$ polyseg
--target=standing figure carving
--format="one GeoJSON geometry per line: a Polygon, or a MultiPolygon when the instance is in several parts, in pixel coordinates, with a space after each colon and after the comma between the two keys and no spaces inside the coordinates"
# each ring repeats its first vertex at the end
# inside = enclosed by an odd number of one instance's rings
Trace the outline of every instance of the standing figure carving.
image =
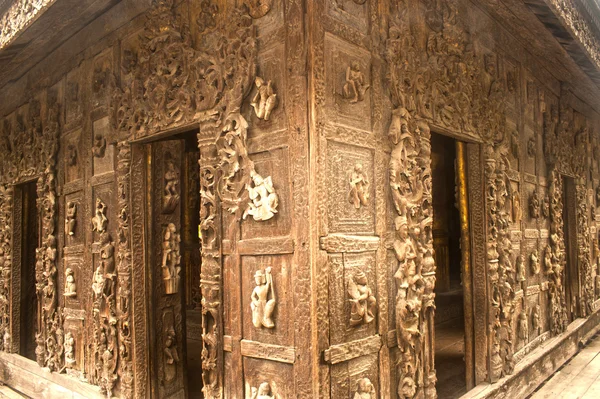
{"type": "Polygon", "coordinates": [[[271,219],[277,212],[278,201],[278,197],[274,189],[271,176],[264,178],[255,171],[251,172],[252,183],[247,184],[246,188],[249,194],[250,201],[243,215],[243,220],[249,215],[251,215],[255,221],[263,221],[271,219]]]}
{"type": "Polygon", "coordinates": [[[530,260],[531,272],[534,276],[540,272],[540,264],[539,253],[537,249],[534,249],[530,256],[530,260]]]}
{"type": "Polygon", "coordinates": [[[164,177],[165,181],[165,185],[163,201],[163,213],[172,213],[180,202],[179,186],[180,182],[179,172],[179,168],[176,167],[175,162],[169,153],[166,160],[166,169],[164,177]]]}
{"type": "Polygon", "coordinates": [[[539,195],[537,190],[534,190],[530,198],[529,203],[529,210],[530,218],[537,219],[540,217],[541,206],[540,201],[539,195]]]}
{"type": "Polygon", "coordinates": [[[349,300],[351,305],[350,326],[356,326],[370,323],[375,319],[376,305],[376,299],[372,291],[368,286],[367,275],[361,270],[357,270],[348,282],[348,293],[350,297],[349,300]]]}
{"type": "Polygon", "coordinates": [[[367,205],[369,197],[369,182],[366,174],[363,170],[363,164],[357,163],[354,168],[351,174],[349,183],[350,185],[349,202],[353,205],[355,209],[360,209],[361,205],[367,205]]]}
{"type": "Polygon", "coordinates": [[[180,263],[181,262],[180,247],[181,238],[174,223],[169,223],[165,229],[163,245],[163,253],[162,264],[163,278],[165,285],[165,294],[172,294],[177,293],[179,288],[180,272],[181,268],[180,263]]]}
{"type": "Polygon", "coordinates": [[[65,272],[65,287],[64,296],[67,297],[75,297],[77,294],[76,289],[76,285],[73,271],[71,268],[67,268],[65,272]]]}
{"type": "Polygon", "coordinates": [[[275,393],[271,386],[268,382],[262,382],[258,388],[252,387],[251,390],[251,399],[279,399],[279,395],[275,394],[275,393]]]}
{"type": "Polygon", "coordinates": [[[520,254],[517,258],[516,264],[517,280],[519,282],[523,282],[526,280],[525,259],[524,255],[520,254]]]}
{"type": "Polygon", "coordinates": [[[97,158],[101,158],[104,157],[106,149],[106,139],[100,134],[96,134],[94,137],[93,147],[92,148],[92,152],[93,156],[97,158]]]}
{"type": "Polygon", "coordinates": [[[71,332],[67,332],[65,336],[64,348],[65,354],[65,365],[67,368],[71,368],[75,366],[76,362],[75,355],[75,340],[71,332]]]}
{"type": "Polygon", "coordinates": [[[358,380],[356,390],[353,399],[377,399],[377,397],[374,385],[371,382],[369,378],[362,378],[358,380]]]}
{"type": "Polygon", "coordinates": [[[276,304],[276,298],[273,283],[273,278],[271,272],[271,267],[268,267],[264,270],[257,270],[254,277],[256,285],[251,295],[252,324],[257,328],[263,327],[268,328],[274,328],[273,315],[276,304]]]}
{"type": "Polygon", "coordinates": [[[366,79],[364,74],[361,70],[360,65],[358,61],[353,61],[350,66],[347,66],[345,80],[346,82],[343,87],[343,98],[350,100],[350,103],[356,103],[364,100],[364,96],[366,92],[370,87],[370,85],[366,84],[366,79]]]}
{"type": "Polygon", "coordinates": [[[66,209],[65,230],[68,235],[72,237],[75,233],[76,222],[77,206],[76,202],[69,201],[67,204],[66,209]]]}
{"type": "Polygon", "coordinates": [[[255,84],[257,91],[252,100],[251,105],[253,108],[257,118],[268,121],[271,113],[277,104],[277,96],[274,91],[270,80],[266,82],[261,77],[255,77],[255,84]]]}
{"type": "Polygon", "coordinates": [[[99,198],[97,198],[96,203],[95,211],[95,215],[92,219],[92,231],[95,231],[99,233],[103,233],[105,231],[108,221],[106,214],[107,207],[105,203],[99,198]]]}

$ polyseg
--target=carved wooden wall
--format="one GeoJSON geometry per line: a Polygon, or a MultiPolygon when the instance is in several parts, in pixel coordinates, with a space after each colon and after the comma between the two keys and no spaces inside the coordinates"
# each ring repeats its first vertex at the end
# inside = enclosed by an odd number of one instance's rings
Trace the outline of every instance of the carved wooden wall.
{"type": "Polygon", "coordinates": [[[21,237],[13,227],[22,211],[14,199],[15,185],[36,179],[41,232],[35,267],[39,308],[37,361],[41,366],[89,381],[109,397],[140,398],[181,394],[181,310],[177,307],[180,221],[173,214],[180,198],[172,169],[180,161],[177,144],[157,143],[153,206],[167,211],[147,230],[145,144],[186,131],[197,132],[199,159],[202,339],[204,397],[354,397],[436,397],[434,360],[435,267],[432,232],[431,131],[469,142],[468,151],[474,274],[475,311],[475,382],[494,381],[512,372],[516,363],[550,336],[560,334],[568,323],[565,293],[565,236],[574,237],[577,247],[576,317],[593,313],[600,291],[597,209],[600,204],[600,142],[594,129],[598,115],[545,71],[518,43],[472,3],[441,0],[201,1],[157,0],[147,15],[121,28],[116,39],[90,49],[81,64],[0,122],[0,187],[0,347],[7,352],[19,352],[21,237]],[[564,226],[564,176],[575,181],[575,225],[564,226]],[[152,266],[145,247],[150,234],[156,244],[152,266]],[[149,275],[163,277],[149,287],[149,275]]]}

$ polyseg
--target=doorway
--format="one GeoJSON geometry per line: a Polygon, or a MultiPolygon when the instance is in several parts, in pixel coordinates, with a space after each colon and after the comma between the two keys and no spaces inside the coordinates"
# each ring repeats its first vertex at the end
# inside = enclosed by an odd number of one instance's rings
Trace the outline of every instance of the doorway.
{"type": "Polygon", "coordinates": [[[36,259],[36,252],[39,242],[39,230],[37,204],[37,183],[33,181],[16,186],[16,200],[20,202],[21,213],[20,218],[20,238],[21,275],[20,300],[21,307],[20,324],[19,354],[32,360],[36,360],[35,350],[36,346],[35,333],[39,330],[37,324],[38,304],[36,292],[36,277],[35,273],[36,259]]]}
{"type": "Polygon", "coordinates": [[[148,306],[150,310],[149,326],[151,362],[151,381],[156,398],[171,397],[202,398],[202,376],[201,353],[202,348],[200,298],[200,242],[198,234],[199,224],[199,156],[195,133],[189,133],[142,145],[146,159],[146,229],[145,236],[147,252],[148,278],[150,293],[148,306]]]}
{"type": "Polygon", "coordinates": [[[461,248],[461,217],[458,198],[460,179],[456,172],[458,143],[453,139],[432,132],[431,142],[432,172],[432,192],[434,216],[433,221],[433,233],[436,267],[436,277],[435,358],[438,397],[451,399],[463,395],[467,390],[467,380],[465,358],[465,348],[466,344],[464,303],[465,297],[463,278],[461,271],[463,256],[461,248]]]}

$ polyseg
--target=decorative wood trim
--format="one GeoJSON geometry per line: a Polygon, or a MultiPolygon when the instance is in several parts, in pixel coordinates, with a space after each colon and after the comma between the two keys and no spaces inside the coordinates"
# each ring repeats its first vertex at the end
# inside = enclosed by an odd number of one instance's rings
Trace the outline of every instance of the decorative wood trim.
{"type": "Polygon", "coordinates": [[[341,234],[331,234],[320,239],[320,243],[321,249],[331,253],[354,252],[365,252],[376,251],[379,247],[380,238],[371,236],[357,236],[341,234]]]}
{"type": "Polygon", "coordinates": [[[292,364],[295,362],[296,355],[296,351],[294,347],[290,347],[270,344],[248,340],[241,340],[241,352],[242,356],[264,359],[285,363],[292,364]]]}
{"type": "Polygon", "coordinates": [[[370,337],[337,345],[333,345],[324,351],[324,360],[332,365],[347,361],[358,357],[378,352],[381,348],[382,342],[380,334],[370,337]]]}

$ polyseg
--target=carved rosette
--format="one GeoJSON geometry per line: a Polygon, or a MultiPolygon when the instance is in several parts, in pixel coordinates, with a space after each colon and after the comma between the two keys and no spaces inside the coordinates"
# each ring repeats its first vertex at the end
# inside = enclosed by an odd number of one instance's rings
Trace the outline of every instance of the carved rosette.
{"type": "Polygon", "coordinates": [[[118,373],[120,380],[121,398],[129,399],[133,397],[133,385],[134,375],[132,353],[131,319],[132,270],[129,215],[131,148],[127,142],[120,142],[117,147],[118,152],[117,159],[117,182],[118,186],[117,205],[119,210],[117,231],[118,239],[118,262],[117,266],[118,278],[118,289],[117,302],[119,353],[119,368],[118,373]]]}

